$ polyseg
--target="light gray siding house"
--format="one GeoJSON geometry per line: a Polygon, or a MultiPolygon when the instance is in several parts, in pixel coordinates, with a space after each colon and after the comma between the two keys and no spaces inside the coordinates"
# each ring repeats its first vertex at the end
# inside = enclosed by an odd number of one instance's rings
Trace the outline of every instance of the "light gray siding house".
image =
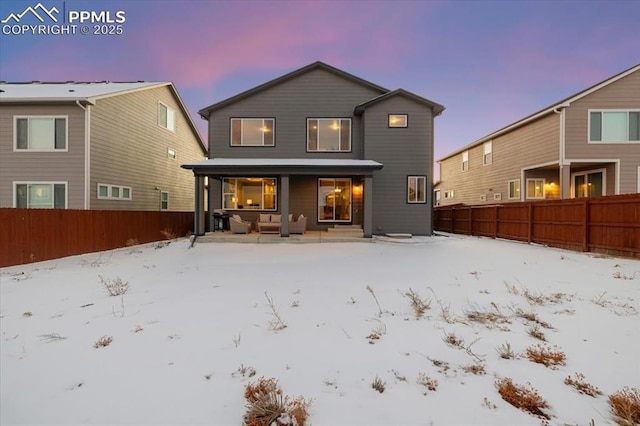
{"type": "Polygon", "coordinates": [[[173,84],[169,82],[140,82],[34,83],[0,83],[0,207],[54,208],[116,210],[163,210],[188,211],[194,209],[193,180],[190,173],[180,167],[181,162],[206,159],[206,148],[173,84]]]}
{"type": "Polygon", "coordinates": [[[635,193],[640,193],[640,65],[635,66],[488,135],[440,159],[440,181],[436,184],[435,195],[441,205],[465,204],[472,205],[552,199],[561,199],[635,193]]]}
{"type": "MultiPolygon", "coordinates": [[[[429,236],[432,232],[433,120],[445,107],[402,89],[391,91],[321,62],[316,62],[201,110],[201,117],[209,121],[209,160],[182,165],[196,175],[196,235],[204,234],[204,177],[208,177],[209,213],[219,208],[240,215],[246,220],[255,221],[260,213],[304,215],[308,218],[308,230],[322,230],[344,224],[361,227],[365,236],[388,233],[407,233],[429,236]]],[[[288,223],[282,220],[281,236],[288,236],[288,223]]]]}

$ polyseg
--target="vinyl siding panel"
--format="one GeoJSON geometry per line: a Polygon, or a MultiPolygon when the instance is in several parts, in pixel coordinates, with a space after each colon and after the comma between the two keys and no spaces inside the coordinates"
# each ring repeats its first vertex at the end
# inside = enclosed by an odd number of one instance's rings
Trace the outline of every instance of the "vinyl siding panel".
{"type": "Polygon", "coordinates": [[[375,90],[362,86],[323,70],[317,69],[213,112],[209,120],[209,138],[212,157],[229,158],[362,158],[361,118],[353,116],[354,106],[381,94],[375,90]],[[307,152],[307,118],[352,118],[351,128],[352,132],[351,152],[330,153],[324,152],[307,152]],[[230,118],[275,118],[275,147],[230,147],[230,118]]]}
{"type": "MultiPolygon", "coordinates": [[[[566,112],[566,158],[570,161],[576,159],[585,160],[620,159],[620,193],[637,193],[637,169],[640,164],[640,143],[588,143],[589,119],[589,109],[640,109],[640,71],[631,74],[596,91],[572,103],[566,112]]],[[[614,180],[615,174],[608,174],[607,183],[614,180]]],[[[607,189],[607,194],[611,195],[615,194],[607,189]]]]}
{"type": "MultiPolygon", "coordinates": [[[[456,155],[441,161],[440,181],[437,187],[441,192],[441,205],[463,204],[474,205],[495,203],[494,194],[500,194],[501,202],[520,201],[508,199],[508,181],[521,179],[522,170],[545,164],[559,162],[560,126],[560,115],[552,113],[524,126],[496,138],[492,140],[492,164],[483,165],[484,144],[477,145],[469,149],[469,169],[462,172],[462,152],[456,155]],[[445,198],[446,191],[454,191],[454,198],[445,198]],[[485,196],[487,201],[481,201],[481,196],[485,196]]],[[[521,180],[521,194],[524,201],[526,180],[521,180]]]]}
{"type": "Polygon", "coordinates": [[[0,207],[14,207],[13,182],[20,181],[25,182],[48,181],[67,182],[67,208],[74,209],[84,209],[84,181],[85,145],[84,136],[85,118],[84,111],[76,104],[40,105],[14,104],[2,104],[0,108],[0,207]],[[56,116],[60,115],[68,116],[68,133],[67,137],[68,151],[64,152],[14,152],[14,116],[33,116],[35,115],[56,116]]]}
{"type": "Polygon", "coordinates": [[[91,109],[91,140],[90,189],[92,209],[160,210],[160,191],[169,192],[169,211],[188,211],[194,209],[194,180],[192,171],[180,168],[181,164],[201,160],[205,157],[189,124],[171,90],[168,86],[164,86],[101,99],[91,109]],[[132,187],[132,200],[105,200],[97,198],[97,183],[132,187]],[[175,111],[175,133],[158,125],[158,109],[159,101],[175,111]],[[178,155],[176,159],[168,159],[167,149],[174,149],[178,155]]]}
{"type": "Polygon", "coordinates": [[[385,167],[373,174],[373,234],[391,233],[411,233],[417,235],[428,235],[432,234],[431,217],[432,208],[433,144],[433,118],[431,109],[401,96],[395,96],[366,108],[364,127],[365,145],[364,158],[381,162],[385,167]],[[426,176],[427,180],[426,196],[428,202],[411,204],[407,203],[407,177],[414,176],[426,176]],[[408,114],[408,128],[388,128],[388,114],[408,114]]]}

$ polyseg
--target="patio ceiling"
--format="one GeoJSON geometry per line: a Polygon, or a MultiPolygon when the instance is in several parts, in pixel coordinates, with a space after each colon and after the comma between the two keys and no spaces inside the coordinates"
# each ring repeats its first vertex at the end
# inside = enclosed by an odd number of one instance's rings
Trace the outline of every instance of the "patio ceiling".
{"type": "Polygon", "coordinates": [[[180,167],[192,170],[195,175],[231,175],[258,176],[268,174],[299,175],[314,175],[318,174],[327,175],[372,175],[374,171],[382,169],[383,164],[372,160],[342,159],[301,159],[279,158],[215,158],[196,162],[184,164],[180,167]]]}

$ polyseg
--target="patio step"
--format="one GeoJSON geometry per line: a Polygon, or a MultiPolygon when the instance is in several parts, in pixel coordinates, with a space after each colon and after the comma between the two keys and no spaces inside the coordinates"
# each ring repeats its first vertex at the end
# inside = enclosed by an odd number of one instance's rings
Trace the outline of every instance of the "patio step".
{"type": "Polygon", "coordinates": [[[360,238],[364,237],[364,233],[362,228],[357,225],[334,225],[334,227],[327,229],[327,233],[329,237],[337,236],[352,237],[360,237],[360,238]]]}

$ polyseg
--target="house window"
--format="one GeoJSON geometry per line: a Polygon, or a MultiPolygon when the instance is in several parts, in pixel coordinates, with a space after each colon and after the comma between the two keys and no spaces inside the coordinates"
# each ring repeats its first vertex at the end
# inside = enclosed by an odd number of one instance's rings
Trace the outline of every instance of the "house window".
{"type": "Polygon", "coordinates": [[[388,127],[393,128],[404,128],[408,127],[408,115],[404,114],[389,114],[388,119],[388,127]]]}
{"type": "Polygon", "coordinates": [[[313,118],[307,120],[307,132],[308,136],[307,145],[308,152],[347,152],[351,150],[351,119],[323,119],[313,118]]]}
{"type": "Polygon", "coordinates": [[[351,221],[351,207],[352,203],[351,190],[351,178],[320,178],[318,181],[318,222],[347,222],[351,221]]]}
{"type": "Polygon", "coordinates": [[[444,195],[445,197],[445,199],[454,198],[454,191],[452,190],[450,191],[445,191],[444,195]]]}
{"type": "Polygon", "coordinates": [[[169,193],[167,192],[161,191],[160,204],[160,210],[168,210],[169,208],[169,193]]]}
{"type": "Polygon", "coordinates": [[[255,178],[223,178],[222,183],[222,201],[223,209],[229,210],[244,209],[275,211],[277,207],[276,201],[277,187],[275,178],[255,178]]]}
{"type": "Polygon", "coordinates": [[[508,183],[508,199],[512,200],[515,199],[521,199],[520,192],[520,179],[515,179],[517,180],[510,180],[508,183]]]}
{"type": "Polygon", "coordinates": [[[536,178],[532,179],[527,179],[527,190],[526,199],[545,199],[545,192],[544,188],[545,184],[545,179],[539,179],[536,178]]]}
{"type": "Polygon", "coordinates": [[[487,200],[486,194],[482,194],[481,196],[480,194],[480,201],[483,202],[487,200]]]}
{"type": "Polygon", "coordinates": [[[589,120],[589,127],[590,131],[589,142],[617,142],[640,141],[640,111],[590,111],[589,120]]]}
{"type": "Polygon", "coordinates": [[[168,149],[167,152],[167,156],[169,159],[176,160],[177,156],[177,155],[176,151],[172,149],[168,149]]]}
{"type": "Polygon", "coordinates": [[[120,186],[98,183],[97,186],[97,199],[122,200],[132,200],[132,189],[129,187],[120,186]]]}
{"type": "Polygon", "coordinates": [[[594,197],[606,195],[606,185],[605,183],[606,169],[599,169],[597,170],[593,170],[575,173],[572,173],[573,193],[573,198],[588,197],[594,197]]]}
{"type": "Polygon", "coordinates": [[[485,142],[483,146],[483,163],[484,165],[488,165],[492,164],[492,141],[488,141],[490,142],[485,142]]]}
{"type": "Polygon", "coordinates": [[[20,208],[48,208],[65,209],[67,204],[66,194],[67,183],[15,183],[15,207],[20,208]]]}
{"type": "Polygon", "coordinates": [[[30,116],[28,117],[16,117],[14,122],[15,150],[46,151],[67,151],[67,117],[59,117],[30,116]]]}
{"type": "Polygon", "coordinates": [[[231,119],[231,146],[274,146],[274,131],[275,119],[270,119],[253,118],[251,119],[231,119]]]}
{"type": "Polygon", "coordinates": [[[441,202],[441,194],[440,190],[437,190],[435,191],[434,192],[435,206],[440,206],[441,202]]]}
{"type": "Polygon", "coordinates": [[[408,190],[407,199],[408,203],[426,203],[426,176],[408,176],[408,190]]]}
{"type": "Polygon", "coordinates": [[[469,151],[464,151],[462,154],[462,169],[463,171],[467,171],[469,168],[469,151]]]}
{"type": "Polygon", "coordinates": [[[173,109],[162,103],[159,103],[158,112],[158,123],[160,126],[173,132],[175,131],[175,113],[173,109]]]}
{"type": "Polygon", "coordinates": [[[493,198],[495,201],[499,201],[502,200],[502,194],[500,193],[494,193],[493,198]]]}

